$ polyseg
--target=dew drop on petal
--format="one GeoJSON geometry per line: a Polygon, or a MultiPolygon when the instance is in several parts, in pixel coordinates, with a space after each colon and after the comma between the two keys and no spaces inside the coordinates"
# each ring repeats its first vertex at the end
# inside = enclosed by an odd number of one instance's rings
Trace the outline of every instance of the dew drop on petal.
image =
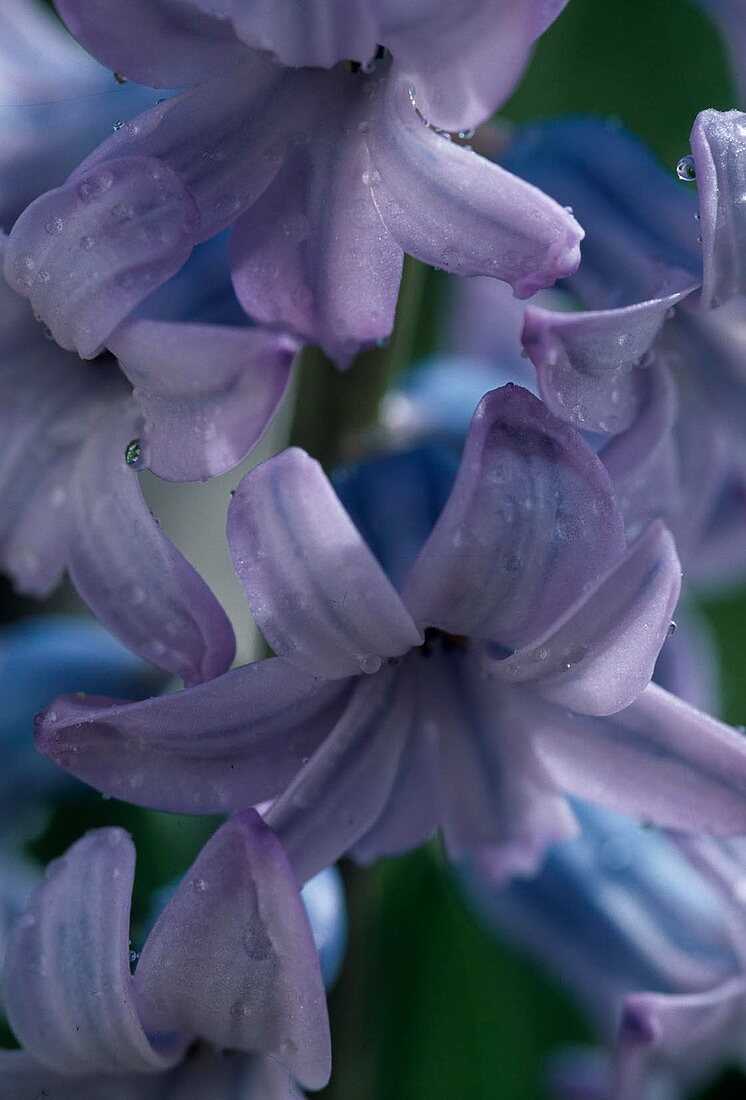
{"type": "Polygon", "coordinates": [[[694,159],[692,155],[686,155],[679,160],[676,167],[676,172],[679,179],[688,182],[693,182],[696,178],[696,169],[694,159]]]}
{"type": "Polygon", "coordinates": [[[124,458],[127,465],[131,467],[138,468],[141,462],[142,456],[142,448],[140,439],[134,439],[130,441],[125,449],[124,458]]]}
{"type": "Polygon", "coordinates": [[[360,658],[360,666],[361,670],[364,674],[371,675],[379,671],[381,667],[382,663],[380,656],[373,654],[363,654],[360,658]]]}

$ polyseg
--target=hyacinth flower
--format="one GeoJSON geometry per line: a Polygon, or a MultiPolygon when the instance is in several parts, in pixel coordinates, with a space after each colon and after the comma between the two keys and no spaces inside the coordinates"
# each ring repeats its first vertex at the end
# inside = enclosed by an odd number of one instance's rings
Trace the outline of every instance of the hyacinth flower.
{"type": "Polygon", "coordinates": [[[533,867],[549,843],[576,828],[564,793],[581,795],[616,809],[684,830],[736,834],[746,829],[746,744],[738,734],[648,683],[678,596],[680,571],[670,535],[656,522],[633,545],[626,544],[620,507],[603,466],[584,441],[525,390],[509,386],[488,395],[477,410],[453,489],[452,471],[421,456],[363,468],[342,490],[359,527],[355,527],[317,464],[293,448],[246,475],[230,505],[228,534],[236,568],[257,621],[277,657],[234,670],[204,685],[130,706],[110,699],[59,698],[37,723],[37,745],[52,759],[99,790],[144,805],[185,813],[227,812],[274,797],[266,817],[282,840],[301,881],[349,850],[362,861],[414,847],[439,829],[451,855],[494,844],[508,866],[533,867]]]}
{"type": "MultiPolygon", "coordinates": [[[[462,883],[477,912],[495,931],[548,966],[580,1000],[601,1039],[616,1049],[607,1079],[601,1074],[597,1096],[615,1100],[652,1100],[662,1073],[678,1086],[670,1095],[735,1059],[743,1059],[743,1027],[746,1020],[746,945],[741,898],[739,924],[734,919],[734,892],[727,901],[712,872],[695,867],[671,838],[596,807],[576,803],[575,811],[583,826],[580,837],[553,846],[540,873],[534,879],[517,879],[505,886],[500,865],[495,879],[488,855],[462,869],[462,883]]],[[[719,842],[693,841],[704,846],[713,866],[718,859],[740,864],[739,876],[744,874],[743,842],[719,842]]]]}
{"type": "Polygon", "coordinates": [[[185,1100],[198,1097],[275,1100],[298,1096],[292,1081],[310,1088],[323,1087],[330,1073],[330,1043],[324,989],[310,926],[291,869],[278,841],[252,810],[223,824],[206,845],[156,922],[131,975],[128,924],[135,859],[134,845],[124,831],[112,827],[89,833],[51,866],[27,913],[14,925],[7,948],[5,978],[7,1016],[23,1050],[0,1053],[0,1081],[4,1098],[22,1100],[41,1095],[102,1100],[185,1100]]]}
{"type": "Polygon", "coordinates": [[[527,184],[444,136],[438,126],[475,126],[503,101],[517,78],[532,44],[562,4],[431,0],[411,13],[389,4],[356,5],[353,11],[323,4],[295,5],[243,5],[214,9],[192,0],[65,0],[57,5],[68,26],[95,57],[131,79],[157,87],[190,87],[126,123],[81,164],[64,186],[41,197],[17,220],[6,259],[6,276],[16,290],[28,297],[61,346],[89,359],[141,301],[184,264],[192,246],[232,227],[230,265],[237,296],[250,316],[320,345],[342,366],[361,348],[387,337],[392,327],[404,253],[463,275],[486,274],[506,281],[523,298],[576,268],[582,231],[568,212],[527,184]],[[127,210],[126,233],[111,216],[118,210],[127,210]],[[43,227],[58,218],[61,231],[51,239],[43,227]],[[42,283],[33,274],[41,268],[51,276],[42,283]],[[79,244],[83,237],[95,242],[87,253],[79,244]]]}
{"type": "Polygon", "coordinates": [[[743,370],[743,284],[738,245],[743,185],[744,116],[737,112],[703,111],[692,130],[692,155],[679,162],[680,181],[665,171],[635,139],[614,127],[587,120],[561,122],[528,131],[515,142],[508,163],[576,209],[588,228],[584,262],[568,284],[589,313],[569,313],[527,308],[523,342],[536,368],[540,393],[555,413],[575,425],[618,438],[638,428],[638,439],[645,433],[649,444],[643,451],[637,440],[610,447],[622,455],[614,475],[624,496],[623,480],[639,484],[669,481],[669,519],[686,563],[705,580],[724,580],[742,571],[746,529],[746,457],[742,429],[746,413],[746,377],[743,370]],[[651,368],[672,373],[677,391],[678,415],[661,382],[650,378],[651,368]],[[699,200],[689,189],[696,179],[699,200]]]}

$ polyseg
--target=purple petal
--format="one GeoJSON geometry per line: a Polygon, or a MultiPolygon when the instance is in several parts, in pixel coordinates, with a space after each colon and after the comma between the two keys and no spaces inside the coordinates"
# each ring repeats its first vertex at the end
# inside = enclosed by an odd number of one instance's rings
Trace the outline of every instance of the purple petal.
{"type": "Polygon", "coordinates": [[[262,330],[215,325],[133,320],[118,327],[108,343],[134,387],[134,396],[145,418],[144,429],[149,467],[156,475],[177,481],[203,480],[223,473],[235,466],[260,440],[285,393],[297,344],[287,337],[262,330]]]}
{"type": "Polygon", "coordinates": [[[447,130],[463,130],[480,125],[504,103],[517,83],[529,59],[533,43],[562,11],[568,0],[499,0],[489,3],[478,0],[431,0],[428,5],[416,4],[417,14],[411,14],[408,5],[390,0],[382,5],[380,42],[390,49],[396,63],[416,85],[418,102],[424,115],[433,123],[447,130]]]}
{"type": "Polygon", "coordinates": [[[702,300],[706,308],[716,308],[731,299],[743,294],[746,289],[746,268],[742,257],[746,227],[746,206],[742,198],[746,192],[746,115],[738,111],[719,112],[711,109],[700,113],[695,121],[690,140],[696,169],[700,208],[703,260],[702,300]]]}
{"type": "Polygon", "coordinates": [[[299,5],[291,0],[254,0],[250,5],[232,3],[231,18],[237,34],[247,44],[272,53],[282,64],[294,67],[308,66],[330,68],[340,61],[351,60],[366,62],[375,54],[377,44],[383,40],[377,34],[377,21],[371,9],[370,0],[313,0],[299,5]]]}
{"type": "Polygon", "coordinates": [[[641,402],[640,409],[628,430],[613,437],[599,453],[615,487],[623,514],[628,539],[634,539],[652,519],[662,518],[670,524],[674,516],[679,488],[679,469],[673,432],[677,411],[677,392],[669,370],[659,361],[637,377],[641,402]]]}
{"type": "MultiPolygon", "coordinates": [[[[71,526],[71,510],[67,504],[77,451],[104,406],[117,400],[126,389],[114,370],[92,368],[44,337],[43,327],[34,320],[28,302],[13,292],[0,276],[0,367],[3,379],[0,407],[0,433],[5,443],[0,458],[0,566],[10,574],[19,590],[43,597],[57,584],[66,564],[71,526]]],[[[0,261],[4,250],[4,238],[0,237],[0,261]]]]}
{"type": "Polygon", "coordinates": [[[746,980],[739,977],[723,983],[711,990],[689,994],[635,993],[625,998],[620,1023],[616,1056],[614,1097],[620,1100],[637,1100],[644,1094],[649,1072],[654,1068],[654,1060],[663,1057],[681,1069],[694,1059],[701,1059],[703,1063],[718,1062],[728,1054],[739,1053],[746,1016],[746,980]]]}
{"type": "Polygon", "coordinates": [[[401,249],[385,230],[368,189],[368,157],[359,129],[369,104],[356,87],[348,88],[349,73],[326,76],[340,84],[310,145],[296,152],[258,202],[240,218],[232,237],[232,269],[237,296],[248,313],[261,322],[288,327],[308,341],[319,345],[343,367],[361,347],[387,337],[392,330],[403,259],[401,249]]]}
{"type": "Polygon", "coordinates": [[[385,574],[346,513],[318,463],[298,448],[292,448],[251,471],[242,479],[229,508],[227,532],[233,560],[254,617],[275,653],[312,675],[333,678],[378,671],[384,658],[399,656],[422,641],[420,635],[385,574]]]}
{"type": "Polygon", "coordinates": [[[62,696],[37,719],[36,746],[63,768],[105,793],[139,805],[180,813],[229,813],[273,797],[283,790],[334,725],[347,699],[344,682],[320,683],[276,658],[236,669],[196,687],[130,704],[100,697],[62,696]]]}
{"type": "Polygon", "coordinates": [[[58,344],[68,350],[77,350],[83,358],[95,358],[118,323],[146,296],[176,272],[191,253],[200,219],[193,199],[177,175],[164,164],[151,158],[134,157],[116,160],[77,174],[74,181],[37,199],[16,222],[6,247],[5,276],[13,289],[30,300],[34,310],[48,326],[58,344]]]}
{"type": "Polygon", "coordinates": [[[75,514],[75,532],[69,551],[68,570],[77,590],[101,621],[132,648],[153,663],[192,683],[223,673],[233,659],[235,642],[229,620],[201,577],[163,535],[142,496],[136,471],[126,465],[125,452],[138,433],[138,419],[129,405],[121,402],[100,418],[83,447],[70,493],[75,514]]]}
{"type": "Polygon", "coordinates": [[[61,1076],[53,1070],[46,1068],[20,1050],[2,1050],[0,1054],[0,1080],[3,1090],[3,1100],[176,1100],[168,1091],[164,1082],[171,1080],[171,1075],[146,1076],[141,1074],[123,1077],[79,1076],[61,1076]]]}
{"type": "Polygon", "coordinates": [[[531,641],[553,624],[624,552],[623,522],[615,495],[601,462],[573,430],[553,418],[539,400],[521,388],[509,385],[487,395],[478,406],[468,437],[454,489],[405,586],[404,599],[416,622],[436,626],[448,632],[518,646],[531,641]]]}
{"type": "Polygon", "coordinates": [[[719,661],[712,629],[705,617],[690,604],[683,601],[676,611],[676,630],[666,641],[656,662],[655,681],[664,689],[700,710],[715,714],[720,713],[722,705],[719,678],[719,661]]]}
{"type": "Polygon", "coordinates": [[[667,635],[681,587],[681,569],[672,537],[660,522],[653,522],[627,553],[625,557],[594,585],[548,634],[503,660],[489,665],[494,676],[508,682],[529,682],[547,699],[581,713],[599,715],[612,714],[630,705],[650,682],[659,652],[667,635]]]}
{"type": "Polygon", "coordinates": [[[175,88],[203,81],[229,68],[239,60],[245,51],[227,20],[213,16],[189,0],[80,0],[57,0],[57,8],[69,28],[90,53],[108,67],[139,83],[158,88],[175,88]]]}
{"type": "Polygon", "coordinates": [[[646,358],[672,307],[698,287],[688,275],[673,278],[675,290],[668,289],[659,297],[619,309],[579,313],[563,313],[530,307],[526,309],[522,341],[536,369],[541,396],[554,414],[583,430],[614,434],[626,431],[632,424],[642,405],[639,376],[635,368],[646,365],[646,358]]]}
{"type": "Polygon", "coordinates": [[[388,668],[359,682],[344,713],[318,750],[268,812],[267,821],[280,838],[300,883],[307,881],[355,844],[374,824],[386,806],[394,784],[406,738],[415,720],[416,695],[409,662],[400,669],[388,668]]]}
{"type": "Polygon", "coordinates": [[[198,239],[203,242],[229,226],[259,197],[278,172],[289,149],[304,141],[305,130],[318,124],[319,101],[326,106],[324,73],[312,71],[294,72],[275,65],[266,55],[248,52],[246,60],[211,81],[165,101],[127,123],[90,155],[73,177],[76,183],[88,173],[108,167],[115,158],[156,158],[176,173],[197,205],[200,217],[198,239]]]}
{"type": "Polygon", "coordinates": [[[213,1046],[274,1055],[305,1087],[322,1088],[329,1078],[331,1053],[325,996],[315,944],[293,872],[279,842],[254,810],[247,810],[221,827],[203,849],[147,938],[135,975],[137,1002],[145,1026],[151,1034],[168,1036],[175,1028],[206,1038],[213,1046]]]}
{"type": "Polygon", "coordinates": [[[569,213],[542,192],[469,150],[446,140],[423,121],[411,102],[409,82],[393,76],[377,91],[381,102],[375,106],[366,139],[371,160],[368,178],[374,201],[386,229],[404,251],[425,262],[461,275],[488,275],[509,282],[517,297],[525,298],[575,270],[580,260],[579,243],[584,233],[569,213]]]}
{"type": "Polygon", "coordinates": [[[180,1059],[181,1050],[157,1053],[147,1039],[133,1003],[129,962],[129,912],[135,860],[134,845],[121,829],[103,829],[89,833],[48,869],[47,876],[35,896],[28,913],[18,921],[9,939],[4,975],[8,1020],[28,1055],[62,1074],[147,1072],[162,1069],[180,1059]]]}
{"type": "Polygon", "coordinates": [[[537,696],[526,696],[524,706],[533,713],[535,742],[539,755],[558,784],[568,793],[662,826],[692,832],[732,835],[746,834],[746,737],[700,712],[651,683],[631,706],[613,716],[602,718],[577,715],[544,702],[537,696]]]}
{"type": "Polygon", "coordinates": [[[523,713],[521,694],[484,679],[475,661],[468,661],[459,680],[452,681],[450,705],[447,699],[447,670],[441,667],[439,681],[443,686],[435,693],[429,712],[439,731],[443,838],[451,859],[459,859],[478,851],[489,858],[494,877],[536,873],[549,845],[576,835],[577,825],[573,814],[550,773],[535,752],[531,739],[531,716],[523,713]]]}

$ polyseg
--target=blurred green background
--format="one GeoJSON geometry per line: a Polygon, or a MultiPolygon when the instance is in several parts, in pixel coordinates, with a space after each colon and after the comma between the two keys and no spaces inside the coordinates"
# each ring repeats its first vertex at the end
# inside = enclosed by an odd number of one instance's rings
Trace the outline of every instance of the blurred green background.
{"type": "MultiPolygon", "coordinates": [[[[400,860],[386,862],[369,871],[345,867],[350,907],[350,944],[344,973],[330,999],[335,1059],[333,1081],[321,1098],[332,1100],[541,1100],[545,1055],[564,1043],[591,1040],[587,1026],[563,992],[525,961],[492,941],[469,914],[434,846],[400,860]]],[[[539,44],[527,76],[502,114],[515,122],[581,111],[614,117],[647,141],[671,169],[688,149],[688,134],[697,111],[705,107],[727,108],[735,105],[722,44],[707,18],[688,0],[574,0],[539,44]]],[[[89,797],[60,806],[33,853],[45,860],[59,854],[88,827],[118,823],[131,830],[138,847],[138,877],[134,911],[135,937],[153,891],[183,871],[216,822],[148,813],[111,801],[89,797]]],[[[721,657],[725,715],[733,724],[746,723],[746,594],[706,601],[704,609],[714,627],[721,657]]],[[[729,1073],[703,1096],[745,1098],[746,1079],[729,1073]]],[[[347,382],[334,399],[344,405],[353,387],[347,382]]],[[[423,327],[418,344],[428,347],[428,326],[423,327]]]]}

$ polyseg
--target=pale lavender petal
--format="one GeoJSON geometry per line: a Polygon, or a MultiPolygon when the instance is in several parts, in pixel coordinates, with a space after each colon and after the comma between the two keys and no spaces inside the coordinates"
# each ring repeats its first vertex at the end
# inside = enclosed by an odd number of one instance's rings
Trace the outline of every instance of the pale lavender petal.
{"type": "Polygon", "coordinates": [[[618,1100],[637,1100],[644,1094],[647,1075],[657,1059],[666,1059],[682,1070],[692,1058],[701,1058],[705,1066],[716,1065],[729,1053],[738,1053],[746,1020],[746,980],[739,976],[708,991],[688,994],[671,994],[648,992],[631,994],[625,1000],[621,1016],[616,1054],[614,1097],[618,1100]]]}
{"type": "Polygon", "coordinates": [[[400,656],[422,639],[399,597],[342,506],[318,463],[298,448],[291,448],[248,473],[239,485],[229,509],[227,533],[234,564],[255,619],[274,652],[311,675],[336,678],[380,669],[383,658],[400,656]]]}
{"type": "Polygon", "coordinates": [[[18,921],[9,939],[4,977],[8,1018],[25,1051],[42,1064],[63,1074],[147,1072],[163,1069],[181,1058],[180,1044],[172,1042],[157,1053],[147,1039],[133,1002],[129,961],[129,913],[135,861],[134,845],[121,829],[103,829],[89,833],[48,869],[47,877],[38,890],[27,914],[18,921]]]}
{"type": "Polygon", "coordinates": [[[156,923],[143,948],[134,979],[138,1008],[148,1033],[165,1038],[176,1029],[203,1037],[216,1047],[273,1055],[305,1086],[321,1089],[329,1079],[331,1052],[326,1003],[316,947],[295,878],[280,843],[254,810],[248,810],[223,825],[200,853],[156,923]]]}
{"type": "Polygon", "coordinates": [[[249,5],[234,2],[232,16],[237,33],[247,43],[272,52],[285,65],[330,67],[342,60],[354,60],[368,68],[378,44],[390,49],[394,61],[417,85],[424,113],[438,125],[454,131],[472,127],[485,120],[508,97],[527,62],[533,42],[562,10],[567,0],[498,0],[487,5],[480,0],[430,0],[412,6],[393,0],[311,0],[302,5],[284,0],[260,0],[249,5]]]}
{"type": "Polygon", "coordinates": [[[332,93],[321,124],[309,144],[297,150],[259,201],[240,218],[232,237],[232,270],[237,295],[247,312],[261,322],[287,327],[308,341],[319,345],[341,366],[346,366],[361,346],[370,345],[388,336],[392,329],[403,261],[402,251],[384,227],[370,195],[368,157],[359,127],[363,126],[369,104],[346,73],[326,74],[332,93]]]}
{"type": "Polygon", "coordinates": [[[625,530],[629,540],[635,538],[652,519],[661,518],[670,524],[674,518],[679,490],[679,466],[673,430],[677,414],[677,391],[669,370],[659,361],[638,376],[638,384],[641,401],[639,410],[629,429],[611,438],[600,452],[600,456],[613,482],[625,520],[625,530]]]}
{"type": "Polygon", "coordinates": [[[353,846],[374,824],[385,808],[395,782],[405,742],[415,722],[416,691],[408,661],[400,668],[386,668],[374,676],[361,680],[337,724],[315,754],[268,812],[267,821],[280,838],[299,881],[305,882],[353,846]]]}
{"type": "Polygon", "coordinates": [[[101,350],[111,332],[142,299],[173,275],[190,255],[200,224],[195,202],[180,179],[169,167],[150,157],[122,158],[77,174],[74,180],[36,200],[16,222],[6,247],[5,276],[12,288],[28,299],[62,348],[78,351],[82,358],[94,358],[101,350]]]}
{"type": "Polygon", "coordinates": [[[690,138],[697,178],[699,196],[703,258],[702,300],[706,308],[716,308],[746,291],[746,268],[742,258],[746,224],[746,115],[738,111],[719,112],[710,108],[697,116],[690,138]]]}
{"type": "Polygon", "coordinates": [[[148,452],[148,466],[156,475],[175,481],[203,480],[223,473],[235,466],[260,440],[288,387],[292,361],[299,346],[290,338],[263,330],[206,324],[172,323],[137,319],[123,323],[113,334],[108,343],[134,387],[134,396],[144,417],[143,440],[148,452]]]}
{"type": "Polygon", "coordinates": [[[164,101],[124,125],[86,159],[73,178],[76,183],[88,174],[108,166],[116,158],[157,158],[176,173],[197,205],[199,213],[198,241],[205,241],[231,225],[259,197],[278,172],[288,151],[307,140],[308,127],[318,125],[319,105],[326,106],[325,73],[314,70],[298,72],[277,67],[266,55],[249,52],[246,59],[216,79],[164,101]]]}
{"type": "Polygon", "coordinates": [[[366,139],[371,161],[368,177],[371,192],[385,227],[404,251],[427,263],[461,275],[489,275],[510,283],[517,297],[525,298],[575,270],[580,260],[579,244],[584,232],[567,211],[538,190],[471,151],[448,141],[424,122],[412,103],[408,79],[393,76],[379,87],[366,139]]]}
{"type": "Polygon", "coordinates": [[[619,309],[594,312],[565,313],[530,307],[526,309],[522,342],[536,369],[541,396],[554,414],[584,430],[614,434],[626,431],[639,413],[642,403],[640,379],[635,368],[647,365],[647,357],[671,309],[698,286],[688,275],[675,273],[670,286],[658,297],[619,309]]]}
{"type": "Polygon", "coordinates": [[[440,685],[429,713],[439,729],[443,840],[452,859],[459,859],[478,851],[489,858],[494,877],[535,874],[549,846],[577,834],[576,820],[553,777],[535,751],[531,738],[531,715],[524,712],[521,692],[484,679],[475,661],[467,661],[459,679],[451,682],[451,702],[447,700],[448,675],[441,666],[440,685]]]}
{"type": "Polygon", "coordinates": [[[543,701],[536,695],[526,697],[524,705],[533,715],[533,738],[539,755],[558,784],[568,792],[626,814],[669,828],[722,835],[746,834],[746,737],[651,684],[629,708],[604,718],[577,715],[543,701]]]}
{"type": "Polygon", "coordinates": [[[381,33],[377,40],[390,49],[396,63],[416,85],[418,105],[431,122],[447,130],[465,130],[484,122],[508,98],[528,62],[533,43],[565,7],[567,0],[467,0],[431,0],[427,5],[417,4],[414,11],[400,0],[380,0],[375,6],[380,12],[381,33]]]}
{"type": "Polygon", "coordinates": [[[270,52],[283,64],[294,67],[308,66],[330,68],[340,61],[353,60],[364,63],[372,58],[381,39],[373,5],[367,0],[311,0],[302,4],[289,0],[253,0],[248,4],[235,0],[230,5],[232,22],[238,36],[247,44],[270,52]]]}
{"type": "Polygon", "coordinates": [[[539,400],[520,387],[508,385],[487,395],[479,405],[468,436],[459,473],[448,502],[412,570],[404,591],[405,601],[416,622],[435,626],[447,631],[518,647],[531,641],[553,624],[624,552],[623,522],[617,501],[603,465],[573,429],[554,419],[539,400]]]}
{"type": "Polygon", "coordinates": [[[209,13],[187,0],[56,0],[56,5],[67,26],[91,54],[108,67],[141,84],[159,88],[174,88],[197,83],[226,70],[236,63],[245,52],[230,23],[209,13]]]}
{"type": "Polygon", "coordinates": [[[137,415],[127,401],[118,403],[102,416],[84,444],[70,488],[71,504],[75,514],[75,533],[69,549],[68,569],[74,585],[100,620],[137,652],[155,664],[192,683],[223,673],[233,659],[235,642],[228,618],[204,581],[161,532],[142,495],[136,470],[127,465],[124,452],[139,433],[137,415]]]}
{"type": "Polygon", "coordinates": [[[612,714],[630,705],[650,682],[658,655],[668,633],[681,586],[681,570],[673,539],[665,527],[657,521],[651,524],[624,556],[547,634],[501,661],[492,661],[486,666],[494,677],[507,682],[529,683],[547,699],[581,713],[597,715],[612,714]]]}
{"type": "Polygon", "coordinates": [[[347,699],[346,683],[315,681],[277,658],[240,667],[196,687],[132,703],[97,697],[60,696],[37,720],[36,747],[67,771],[109,795],[134,803],[172,812],[203,814],[235,812],[278,795],[292,779],[336,722],[347,699]]]}

